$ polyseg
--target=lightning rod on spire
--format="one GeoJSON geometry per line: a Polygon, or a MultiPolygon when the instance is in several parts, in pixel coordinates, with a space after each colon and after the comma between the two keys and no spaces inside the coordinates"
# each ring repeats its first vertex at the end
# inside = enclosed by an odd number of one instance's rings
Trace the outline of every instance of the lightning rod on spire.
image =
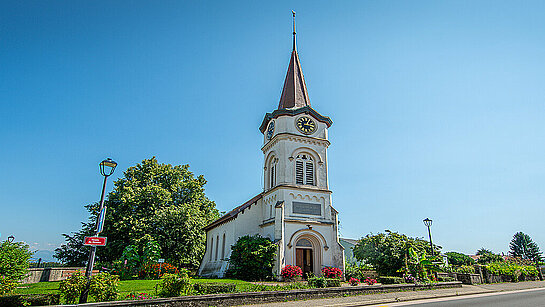
{"type": "Polygon", "coordinates": [[[296,12],[292,10],[293,20],[293,51],[297,50],[296,49],[296,12]]]}

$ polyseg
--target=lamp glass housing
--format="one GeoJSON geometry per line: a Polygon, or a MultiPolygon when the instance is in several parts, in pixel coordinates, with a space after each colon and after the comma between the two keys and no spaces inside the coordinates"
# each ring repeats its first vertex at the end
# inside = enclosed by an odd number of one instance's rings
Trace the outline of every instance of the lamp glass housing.
{"type": "Polygon", "coordinates": [[[100,164],[100,172],[102,175],[107,177],[108,176],[112,175],[117,165],[117,163],[110,158],[109,158],[105,160],[103,160],[100,164]]]}
{"type": "Polygon", "coordinates": [[[423,220],[423,221],[425,225],[425,226],[429,227],[431,226],[433,221],[431,219],[427,218],[423,220]]]}
{"type": "Polygon", "coordinates": [[[7,238],[8,242],[12,243],[14,241],[15,237],[12,235],[11,235],[7,238]]]}

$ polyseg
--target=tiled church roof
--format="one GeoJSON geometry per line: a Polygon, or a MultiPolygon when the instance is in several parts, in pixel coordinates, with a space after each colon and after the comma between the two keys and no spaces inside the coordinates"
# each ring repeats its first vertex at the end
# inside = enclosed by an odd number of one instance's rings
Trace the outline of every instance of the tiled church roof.
{"type": "Polygon", "coordinates": [[[302,70],[297,52],[294,48],[292,52],[290,61],[282,92],[281,98],[279,104],[278,109],[288,109],[299,108],[307,106],[310,106],[310,103],[302,70]]]}

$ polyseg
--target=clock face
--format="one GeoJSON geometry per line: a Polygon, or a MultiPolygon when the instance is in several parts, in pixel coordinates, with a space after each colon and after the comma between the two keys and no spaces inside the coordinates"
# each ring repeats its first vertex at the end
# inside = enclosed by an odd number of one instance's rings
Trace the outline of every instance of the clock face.
{"type": "Polygon", "coordinates": [[[275,120],[271,121],[267,130],[267,131],[266,135],[267,139],[271,139],[273,135],[275,127],[275,122],[273,121],[275,120]]]}
{"type": "Polygon", "coordinates": [[[296,127],[302,132],[306,134],[310,134],[316,131],[316,125],[315,123],[311,118],[307,117],[300,117],[296,122],[296,127]]]}

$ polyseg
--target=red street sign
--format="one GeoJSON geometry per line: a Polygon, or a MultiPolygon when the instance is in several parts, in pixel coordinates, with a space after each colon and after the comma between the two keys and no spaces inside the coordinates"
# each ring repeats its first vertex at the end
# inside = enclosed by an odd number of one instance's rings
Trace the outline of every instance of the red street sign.
{"type": "Polygon", "coordinates": [[[84,240],[84,245],[89,246],[105,246],[107,238],[105,237],[85,237],[84,240]]]}

